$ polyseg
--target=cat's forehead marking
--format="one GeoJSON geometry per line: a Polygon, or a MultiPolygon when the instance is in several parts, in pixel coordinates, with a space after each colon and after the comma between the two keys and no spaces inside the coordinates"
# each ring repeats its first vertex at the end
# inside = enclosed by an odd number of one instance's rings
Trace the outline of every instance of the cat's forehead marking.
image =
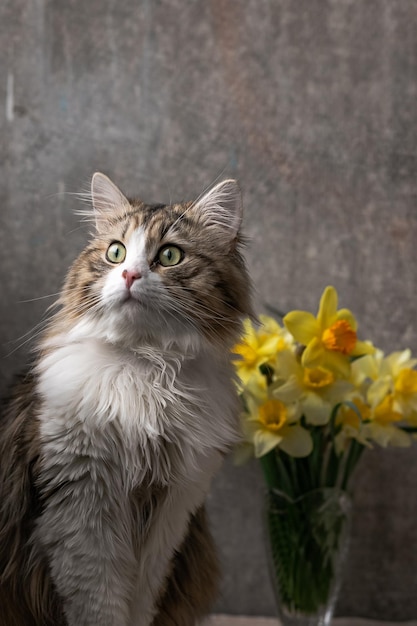
{"type": "Polygon", "coordinates": [[[142,228],[147,234],[150,239],[157,240],[162,240],[169,232],[174,225],[176,229],[181,229],[189,227],[190,221],[186,214],[187,206],[179,204],[173,205],[142,205],[136,207],[123,217],[123,225],[122,238],[128,238],[133,231],[138,228],[142,228]]]}
{"type": "Polygon", "coordinates": [[[128,266],[146,264],[146,233],[143,227],[139,226],[134,229],[129,235],[127,241],[127,250],[126,259],[124,265],[128,266]]]}

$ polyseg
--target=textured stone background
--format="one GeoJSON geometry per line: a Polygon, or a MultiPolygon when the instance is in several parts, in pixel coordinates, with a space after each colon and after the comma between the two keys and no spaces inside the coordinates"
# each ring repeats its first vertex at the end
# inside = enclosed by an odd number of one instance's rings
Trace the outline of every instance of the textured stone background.
{"type": "MultiPolygon", "coordinates": [[[[252,240],[246,256],[257,288],[258,311],[269,301],[282,310],[315,307],[325,284],[335,284],[343,304],[357,313],[363,333],[386,351],[409,347],[417,354],[416,310],[417,172],[417,2],[413,0],[122,0],[2,0],[0,7],[0,155],[1,389],[27,357],[26,340],[52,298],[38,299],[58,291],[67,266],[83,246],[87,235],[72,212],[79,202],[70,194],[84,188],[95,169],[108,173],[129,194],[138,194],[150,202],[193,198],[218,177],[234,175],[241,181],[246,209],[246,229],[252,240]]],[[[357,476],[353,541],[349,568],[338,609],[339,614],[391,619],[409,619],[417,617],[417,448],[404,451],[370,451],[357,476]]],[[[213,528],[223,556],[225,576],[217,610],[225,612],[273,615],[273,600],[266,572],[259,517],[262,487],[256,464],[238,470],[229,463],[216,481],[209,501],[213,528]]]]}

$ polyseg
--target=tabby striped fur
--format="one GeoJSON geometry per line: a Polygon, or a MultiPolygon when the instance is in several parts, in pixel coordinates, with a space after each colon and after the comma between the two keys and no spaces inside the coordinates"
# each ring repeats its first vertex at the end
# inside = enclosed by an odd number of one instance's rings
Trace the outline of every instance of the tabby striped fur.
{"type": "Polygon", "coordinates": [[[195,202],[168,206],[129,201],[104,174],[93,175],[91,195],[96,230],[89,244],[70,269],[58,303],[59,307],[38,346],[36,359],[26,376],[17,381],[4,407],[0,423],[0,624],[8,626],[191,626],[208,610],[216,594],[219,569],[204,510],[204,501],[212,478],[231,446],[237,441],[237,401],[230,351],[240,332],[242,318],[251,313],[249,281],[240,251],[241,196],[235,181],[224,181],[195,202]],[[181,250],[180,262],[172,266],[162,264],[160,252],[167,244],[181,250]],[[114,241],[127,250],[125,259],[112,263],[107,251],[114,241]]]}

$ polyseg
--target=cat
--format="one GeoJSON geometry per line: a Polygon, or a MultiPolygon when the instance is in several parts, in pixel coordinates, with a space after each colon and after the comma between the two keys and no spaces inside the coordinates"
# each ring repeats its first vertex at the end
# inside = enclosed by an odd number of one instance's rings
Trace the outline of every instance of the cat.
{"type": "Polygon", "coordinates": [[[207,613],[217,593],[219,567],[203,504],[212,479],[226,454],[238,439],[238,402],[230,351],[240,335],[242,319],[251,313],[250,282],[241,251],[242,201],[237,181],[223,180],[194,202],[169,205],[148,205],[138,200],[129,200],[105,174],[95,173],[91,183],[91,217],[96,229],[89,243],[70,268],[55,312],[36,348],[33,365],[13,386],[0,418],[0,624],[4,626],[191,626],[207,613]]]}

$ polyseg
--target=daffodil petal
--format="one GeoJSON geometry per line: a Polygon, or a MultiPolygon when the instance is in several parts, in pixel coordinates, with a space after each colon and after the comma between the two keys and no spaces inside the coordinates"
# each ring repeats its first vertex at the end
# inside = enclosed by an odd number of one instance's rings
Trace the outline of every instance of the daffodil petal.
{"type": "Polygon", "coordinates": [[[287,416],[287,424],[294,424],[294,423],[299,421],[301,417],[302,414],[301,409],[299,402],[295,402],[288,405],[287,406],[288,411],[287,416]]]}
{"type": "Polygon", "coordinates": [[[241,429],[245,440],[251,443],[253,443],[256,432],[262,427],[258,419],[252,416],[253,415],[243,414],[241,421],[241,429]]]}
{"type": "Polygon", "coordinates": [[[335,288],[331,286],[327,286],[324,291],[321,297],[317,318],[320,328],[323,329],[329,327],[333,321],[336,315],[338,302],[338,296],[335,288]]]}
{"type": "Polygon", "coordinates": [[[301,344],[306,345],[319,333],[319,326],[316,318],[311,313],[303,311],[292,311],[285,316],[283,320],[285,326],[295,339],[295,340],[301,344]]]}
{"type": "Polygon", "coordinates": [[[339,309],[341,310],[337,311],[336,318],[338,320],[343,320],[347,322],[353,330],[357,331],[357,322],[354,316],[350,310],[348,309],[339,309]]]}
{"type": "Polygon", "coordinates": [[[301,368],[299,363],[293,351],[289,350],[283,350],[277,353],[274,367],[277,378],[282,378],[285,380],[293,376],[297,376],[301,368]]]}
{"type": "Polygon", "coordinates": [[[246,392],[260,403],[265,401],[267,398],[267,383],[265,377],[257,369],[257,372],[252,374],[248,379],[245,386],[246,392]]]}
{"type": "Polygon", "coordinates": [[[284,384],[274,388],[272,392],[273,397],[280,400],[286,404],[290,404],[296,401],[300,398],[302,391],[295,378],[293,377],[286,382],[284,384]]]}
{"type": "Polygon", "coordinates": [[[278,348],[280,341],[280,337],[276,335],[272,335],[272,336],[265,338],[260,345],[257,350],[258,355],[262,357],[267,357],[268,359],[273,355],[274,355],[278,348]]]}
{"type": "Polygon", "coordinates": [[[400,447],[409,447],[411,444],[411,437],[404,431],[392,425],[385,426],[375,423],[369,423],[364,426],[367,438],[371,439],[382,447],[386,447],[389,445],[400,447]]]}
{"type": "Polygon", "coordinates": [[[317,394],[311,393],[306,395],[302,402],[303,413],[304,413],[307,423],[317,426],[321,426],[328,423],[331,415],[331,408],[330,404],[324,401],[317,394]]]}
{"type": "Polygon", "coordinates": [[[309,455],[313,448],[313,444],[311,436],[308,431],[298,424],[291,426],[284,426],[281,430],[282,440],[279,447],[288,454],[294,457],[305,457],[309,455]]]}
{"type": "Polygon", "coordinates": [[[408,348],[407,350],[394,352],[387,356],[383,365],[388,368],[389,372],[394,375],[398,375],[399,371],[405,367],[409,367],[410,368],[414,367],[416,360],[411,359],[411,352],[408,348]]]}
{"type": "Polygon", "coordinates": [[[353,356],[359,356],[363,355],[372,354],[375,352],[375,349],[371,342],[365,341],[357,341],[355,345],[355,347],[351,354],[353,356]]]}
{"type": "Polygon", "coordinates": [[[257,343],[257,335],[252,323],[247,317],[243,322],[243,333],[242,340],[246,343],[252,347],[256,347],[257,343]]]}
{"type": "Polygon", "coordinates": [[[325,400],[333,405],[333,406],[349,397],[354,390],[352,383],[346,380],[336,380],[330,387],[330,388],[325,390],[324,394],[325,396],[325,400]]]}
{"type": "Polygon", "coordinates": [[[359,443],[368,448],[372,448],[372,444],[366,439],[364,431],[358,430],[346,424],[342,429],[335,437],[335,445],[336,453],[339,454],[343,452],[346,444],[350,442],[353,439],[357,440],[359,443]]]}
{"type": "Polygon", "coordinates": [[[254,439],[255,457],[259,458],[263,456],[272,450],[272,449],[281,444],[282,440],[281,436],[267,431],[259,428],[255,434],[254,439]]]}
{"type": "Polygon", "coordinates": [[[377,362],[373,355],[366,355],[362,357],[357,359],[351,364],[352,374],[352,378],[355,384],[359,386],[368,378],[372,380],[377,378],[378,372],[379,367],[377,362]]]}
{"type": "Polygon", "coordinates": [[[311,341],[310,341],[303,353],[302,358],[302,365],[308,368],[312,368],[312,369],[321,365],[325,355],[325,351],[321,342],[316,337],[311,341]]]}
{"type": "Polygon", "coordinates": [[[367,398],[370,405],[374,407],[382,403],[384,399],[390,391],[392,381],[390,376],[386,376],[375,381],[370,385],[367,394],[367,398]]]}
{"type": "Polygon", "coordinates": [[[259,370],[252,367],[248,367],[246,364],[234,361],[237,374],[241,384],[240,387],[245,386],[249,383],[250,379],[255,375],[256,375],[259,370]]]}
{"type": "Polygon", "coordinates": [[[326,351],[323,360],[323,366],[329,369],[344,378],[348,379],[350,375],[350,362],[348,357],[342,354],[337,352],[326,351]]]}
{"type": "Polygon", "coordinates": [[[278,334],[282,332],[282,328],[279,324],[275,319],[265,315],[260,314],[262,315],[259,315],[259,319],[265,332],[269,334],[278,334]]]}

